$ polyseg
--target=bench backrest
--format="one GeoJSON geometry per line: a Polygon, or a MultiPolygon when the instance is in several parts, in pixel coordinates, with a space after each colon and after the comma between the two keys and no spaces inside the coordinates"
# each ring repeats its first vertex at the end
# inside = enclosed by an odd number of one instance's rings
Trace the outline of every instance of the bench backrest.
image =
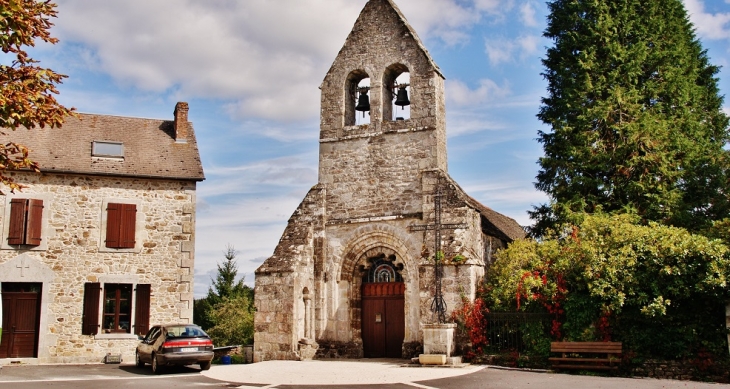
{"type": "Polygon", "coordinates": [[[618,354],[622,353],[622,342],[551,342],[551,352],[572,353],[605,353],[618,354]]]}

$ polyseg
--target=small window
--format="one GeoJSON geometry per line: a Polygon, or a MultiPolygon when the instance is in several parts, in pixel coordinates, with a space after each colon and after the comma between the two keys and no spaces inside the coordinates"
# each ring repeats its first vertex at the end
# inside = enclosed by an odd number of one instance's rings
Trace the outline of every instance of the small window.
{"type": "Polygon", "coordinates": [[[26,245],[39,246],[41,242],[42,224],[43,200],[33,199],[16,199],[10,201],[11,210],[10,214],[8,238],[8,245],[26,245]]]}
{"type": "Polygon", "coordinates": [[[132,284],[106,284],[104,294],[104,309],[102,325],[105,333],[131,333],[132,284]]]}
{"type": "Polygon", "coordinates": [[[136,243],[135,239],[136,223],[136,204],[107,203],[107,210],[106,248],[134,248],[136,243]]]}
{"type": "Polygon", "coordinates": [[[118,142],[94,141],[92,145],[92,156],[100,157],[123,158],[124,156],[124,147],[122,142],[118,142]]]}

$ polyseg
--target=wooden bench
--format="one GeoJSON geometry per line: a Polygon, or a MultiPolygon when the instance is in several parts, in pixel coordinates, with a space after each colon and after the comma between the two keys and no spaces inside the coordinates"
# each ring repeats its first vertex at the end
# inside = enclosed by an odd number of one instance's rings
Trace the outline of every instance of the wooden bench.
{"type": "Polygon", "coordinates": [[[594,369],[605,370],[612,370],[617,369],[621,361],[622,349],[622,342],[551,342],[551,353],[561,353],[562,357],[549,357],[553,369],[583,369],[590,370],[594,369]]]}

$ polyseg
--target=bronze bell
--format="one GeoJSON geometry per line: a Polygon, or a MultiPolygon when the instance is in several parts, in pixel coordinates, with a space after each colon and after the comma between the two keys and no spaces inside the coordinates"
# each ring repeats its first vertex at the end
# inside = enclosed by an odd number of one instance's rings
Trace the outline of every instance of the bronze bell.
{"type": "Polygon", "coordinates": [[[397,96],[396,100],[394,104],[402,107],[410,105],[410,102],[408,96],[407,91],[405,87],[402,87],[398,89],[397,96]]]}
{"type": "Polygon", "coordinates": [[[358,102],[355,108],[357,111],[361,111],[363,112],[363,116],[364,118],[365,114],[366,111],[370,111],[370,106],[369,97],[367,93],[367,89],[361,89],[360,91],[360,95],[358,99],[358,102]]]}

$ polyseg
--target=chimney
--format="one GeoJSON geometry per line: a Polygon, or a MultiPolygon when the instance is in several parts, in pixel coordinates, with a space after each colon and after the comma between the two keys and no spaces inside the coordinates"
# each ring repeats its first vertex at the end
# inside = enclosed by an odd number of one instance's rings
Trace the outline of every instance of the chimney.
{"type": "Polygon", "coordinates": [[[188,131],[188,116],[189,106],[187,102],[178,102],[175,107],[174,114],[174,127],[175,139],[177,143],[187,143],[188,131]]]}

